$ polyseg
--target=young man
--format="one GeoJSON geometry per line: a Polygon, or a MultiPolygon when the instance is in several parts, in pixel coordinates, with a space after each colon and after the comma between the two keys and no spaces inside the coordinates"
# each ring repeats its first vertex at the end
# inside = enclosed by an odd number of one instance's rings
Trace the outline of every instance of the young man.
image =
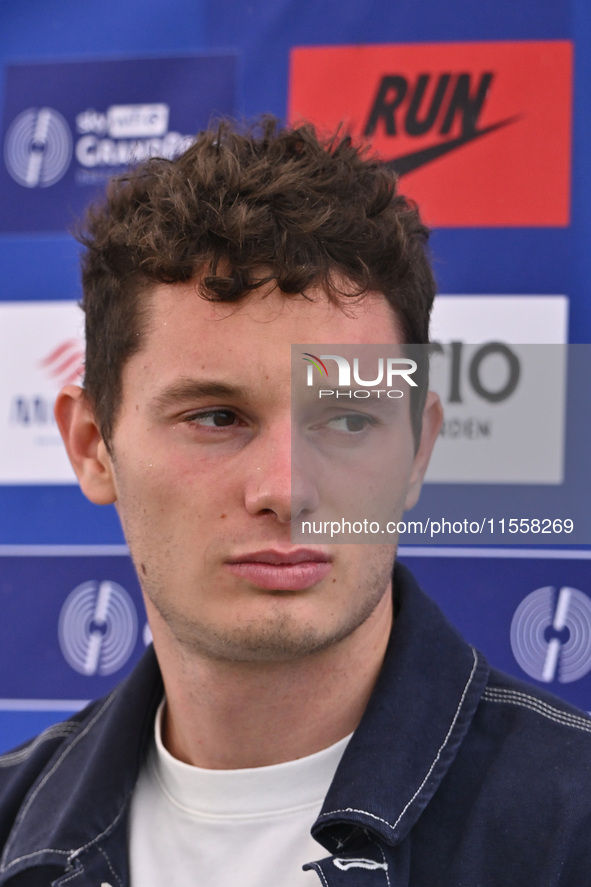
{"type": "MultiPolygon", "coordinates": [[[[228,124],[201,135],[185,155],[173,162],[153,160],[112,185],[105,205],[91,210],[83,236],[87,358],[84,389],[66,387],[58,399],[56,416],[83,491],[95,504],[115,503],[143,590],[154,643],[134,673],[111,696],[0,760],[0,885],[213,885],[365,885],[580,885],[590,883],[586,834],[590,819],[591,723],[581,713],[493,671],[453,630],[395,559],[395,538],[385,544],[304,545],[292,542],[291,524],[320,509],[330,469],[361,443],[379,438],[386,423],[361,405],[336,401],[322,414],[294,411],[291,386],[292,343],[356,346],[426,344],[434,284],[425,254],[426,230],[386,169],[343,137],[322,143],[309,127],[283,131],[267,120],[258,131],[240,134],[228,124]]],[[[379,460],[366,461],[360,487],[372,491],[387,483],[390,512],[396,518],[415,503],[441,419],[440,403],[432,394],[405,400],[396,413],[395,456],[385,481],[379,460]]]]}

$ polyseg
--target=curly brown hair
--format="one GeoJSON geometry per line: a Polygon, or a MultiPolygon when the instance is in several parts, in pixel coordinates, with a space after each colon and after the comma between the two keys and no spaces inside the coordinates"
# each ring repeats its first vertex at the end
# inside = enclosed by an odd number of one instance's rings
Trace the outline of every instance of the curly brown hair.
{"type": "Polygon", "coordinates": [[[121,399],[122,368],[130,356],[141,348],[150,302],[145,296],[159,283],[175,283],[200,277],[198,292],[206,299],[231,302],[241,300],[253,290],[273,280],[286,296],[305,294],[310,285],[321,285],[331,300],[340,302],[373,289],[386,295],[407,343],[427,343],[429,317],[436,285],[426,253],[428,232],[414,205],[396,191],[396,178],[367,147],[357,146],[343,131],[323,140],[309,124],[283,129],[275,118],[267,117],[245,130],[226,120],[199,134],[187,151],[174,160],[152,158],[110,183],[105,201],[90,208],[77,235],[86,250],[82,258],[83,306],[86,316],[87,353],[84,386],[108,447],[121,399]]]}

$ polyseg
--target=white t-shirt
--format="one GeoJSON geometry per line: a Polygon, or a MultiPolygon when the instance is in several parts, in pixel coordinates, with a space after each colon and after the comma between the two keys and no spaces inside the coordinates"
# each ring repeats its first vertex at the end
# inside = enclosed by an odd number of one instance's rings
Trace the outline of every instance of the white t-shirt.
{"type": "Polygon", "coordinates": [[[155,738],[133,794],[131,806],[129,832],[131,887],[278,887],[312,887],[318,880],[315,872],[301,870],[304,863],[325,857],[328,852],[310,836],[310,829],[317,816],[350,736],[313,755],[282,764],[248,769],[212,770],[190,766],[172,757],[161,742],[162,704],[156,717],[155,738]]]}

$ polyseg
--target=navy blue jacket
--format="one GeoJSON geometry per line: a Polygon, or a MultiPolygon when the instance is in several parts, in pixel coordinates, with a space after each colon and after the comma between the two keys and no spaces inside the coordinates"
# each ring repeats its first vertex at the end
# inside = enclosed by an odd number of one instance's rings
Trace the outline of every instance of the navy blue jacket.
{"type": "MultiPolygon", "coordinates": [[[[328,852],[324,858],[310,863],[325,887],[474,887],[566,887],[591,886],[591,720],[570,706],[495,671],[461,638],[403,568],[397,567],[395,578],[397,616],[382,671],[363,718],[345,752],[312,833],[328,852]]],[[[132,675],[108,697],[17,750],[0,757],[0,887],[38,887],[65,883],[70,887],[123,887],[128,884],[127,817],[130,797],[153,732],[153,719],[164,690],[154,653],[150,648],[132,675]]]]}

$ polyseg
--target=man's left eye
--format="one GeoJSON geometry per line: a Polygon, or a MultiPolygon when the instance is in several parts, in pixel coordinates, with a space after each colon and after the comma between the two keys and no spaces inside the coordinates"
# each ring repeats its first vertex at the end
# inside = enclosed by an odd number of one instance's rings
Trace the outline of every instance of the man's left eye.
{"type": "Polygon", "coordinates": [[[201,426],[210,427],[229,427],[236,423],[237,418],[235,413],[230,410],[219,409],[193,415],[188,417],[188,421],[192,422],[201,426]]]}
{"type": "Polygon", "coordinates": [[[333,418],[327,423],[332,429],[349,433],[358,433],[363,431],[372,423],[369,417],[359,414],[350,414],[333,418]]]}

